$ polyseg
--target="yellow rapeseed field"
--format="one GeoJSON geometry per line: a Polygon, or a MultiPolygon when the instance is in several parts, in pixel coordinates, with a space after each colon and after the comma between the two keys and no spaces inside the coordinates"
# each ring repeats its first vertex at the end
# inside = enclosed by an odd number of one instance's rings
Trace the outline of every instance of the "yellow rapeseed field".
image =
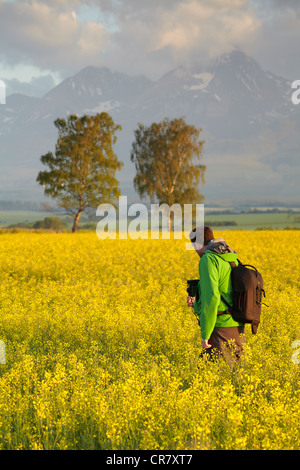
{"type": "Polygon", "coordinates": [[[261,324],[256,335],[252,335],[250,326],[246,327],[246,352],[239,368],[232,370],[222,361],[208,364],[199,359],[200,343],[200,330],[192,311],[186,305],[186,279],[198,276],[198,259],[196,253],[185,249],[186,240],[99,240],[95,233],[4,233],[0,235],[0,339],[6,345],[6,363],[0,365],[0,449],[283,449],[300,449],[300,366],[295,341],[300,340],[299,274],[298,253],[300,241],[300,231],[229,231],[215,234],[223,237],[238,252],[240,261],[255,265],[263,275],[269,308],[263,307],[261,324]]]}

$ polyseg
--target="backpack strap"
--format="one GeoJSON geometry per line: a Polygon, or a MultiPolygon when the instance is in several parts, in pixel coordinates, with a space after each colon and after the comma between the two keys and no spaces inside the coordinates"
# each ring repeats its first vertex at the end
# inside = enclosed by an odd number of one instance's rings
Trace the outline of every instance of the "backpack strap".
{"type": "MultiPolygon", "coordinates": [[[[231,268],[235,268],[236,266],[235,262],[233,261],[226,261],[230,264],[231,268]]],[[[240,261],[239,264],[241,264],[240,261]]]]}
{"type": "Polygon", "coordinates": [[[257,333],[258,325],[259,327],[259,322],[255,321],[253,321],[251,325],[251,328],[252,334],[256,334],[257,333]]]}
{"type": "Polygon", "coordinates": [[[220,297],[222,301],[227,307],[229,310],[231,307],[231,305],[225,300],[223,296],[220,297]]]}
{"type": "MultiPolygon", "coordinates": [[[[217,312],[217,316],[223,315],[226,314],[231,314],[230,309],[232,306],[225,300],[223,296],[220,297],[223,303],[227,306],[228,310],[223,311],[219,311],[217,312]]],[[[230,264],[231,268],[233,268],[237,267],[234,261],[226,261],[230,264]]],[[[242,264],[238,258],[237,260],[239,265],[242,264]]]]}
{"type": "Polygon", "coordinates": [[[231,314],[229,310],[224,310],[226,311],[219,311],[217,312],[217,316],[219,316],[227,314],[231,314]]]}
{"type": "Polygon", "coordinates": [[[226,314],[231,314],[230,309],[231,307],[229,303],[225,300],[223,296],[220,297],[223,303],[227,306],[227,310],[223,311],[219,311],[217,312],[217,316],[220,316],[226,314]]]}

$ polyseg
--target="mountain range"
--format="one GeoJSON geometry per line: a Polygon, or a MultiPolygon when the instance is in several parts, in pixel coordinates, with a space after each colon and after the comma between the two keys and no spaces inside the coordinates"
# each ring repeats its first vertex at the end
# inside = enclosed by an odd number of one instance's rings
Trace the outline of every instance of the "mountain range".
{"type": "Polygon", "coordinates": [[[300,143],[300,107],[291,102],[292,91],[290,81],[265,70],[252,58],[240,51],[236,50],[205,63],[197,62],[182,65],[155,81],[142,76],[131,76],[101,67],[88,66],[75,75],[64,80],[40,99],[19,94],[8,95],[5,105],[0,105],[0,155],[1,163],[0,186],[0,200],[43,200],[43,190],[36,182],[37,173],[41,169],[40,156],[54,150],[58,134],[53,122],[59,117],[66,118],[69,113],[80,115],[107,111],[121,127],[115,149],[119,159],[124,162],[124,167],[118,175],[122,192],[131,201],[139,199],[133,188],[134,167],[130,160],[130,153],[135,130],[140,122],[147,125],[165,118],[184,117],[188,123],[202,129],[201,137],[205,142],[202,163],[206,165],[206,184],[200,188],[207,204],[231,204],[240,205],[247,201],[260,202],[297,203],[299,199],[299,169],[298,158],[300,143]]]}

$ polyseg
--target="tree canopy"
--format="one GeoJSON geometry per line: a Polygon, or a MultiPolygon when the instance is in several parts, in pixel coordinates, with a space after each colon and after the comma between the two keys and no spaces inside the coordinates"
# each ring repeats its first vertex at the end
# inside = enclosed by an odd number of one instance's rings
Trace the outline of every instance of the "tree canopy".
{"type": "Polygon", "coordinates": [[[202,155],[204,141],[198,141],[201,130],[185,123],[183,118],[171,120],[165,119],[159,123],[154,123],[148,127],[141,124],[135,132],[135,141],[132,146],[131,161],[135,163],[136,173],[134,180],[134,187],[142,198],[148,195],[153,199],[155,195],[159,202],[171,205],[175,203],[191,203],[195,201],[203,200],[203,196],[199,193],[199,187],[200,179],[204,183],[205,166],[198,163],[202,155]]]}
{"type": "Polygon", "coordinates": [[[200,182],[204,183],[205,166],[199,163],[202,156],[204,141],[198,140],[202,130],[187,124],[183,118],[171,120],[167,118],[158,123],[154,123],[148,127],[140,123],[135,133],[135,140],[132,146],[131,161],[135,163],[136,173],[134,180],[134,187],[142,199],[148,195],[152,201],[156,197],[160,204],[164,203],[170,206],[174,204],[188,204],[201,203],[204,198],[199,191],[200,182]]]}
{"type": "Polygon", "coordinates": [[[49,152],[41,157],[41,162],[49,168],[44,171],[40,171],[36,181],[43,186],[45,194],[58,200],[58,206],[65,209],[66,213],[74,218],[73,233],[77,230],[78,222],[82,213],[96,207],[101,203],[112,203],[120,194],[119,183],[115,176],[116,171],[120,170],[123,164],[118,159],[112,148],[117,141],[116,132],[122,128],[115,124],[110,116],[105,112],[91,116],[85,115],[81,117],[70,115],[67,120],[58,118],[54,123],[58,131],[58,139],[56,144],[55,153],[49,152]]]}

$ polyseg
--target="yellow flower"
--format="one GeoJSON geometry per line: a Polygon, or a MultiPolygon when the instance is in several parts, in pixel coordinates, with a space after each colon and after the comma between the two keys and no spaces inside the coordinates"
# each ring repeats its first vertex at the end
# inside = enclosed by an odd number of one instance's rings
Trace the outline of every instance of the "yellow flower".
{"type": "Polygon", "coordinates": [[[298,257],[300,231],[228,231],[215,236],[223,236],[238,253],[242,261],[256,266],[263,275],[269,308],[264,307],[257,335],[253,335],[247,325],[245,355],[238,369],[232,372],[222,361],[206,364],[199,359],[201,344],[199,327],[191,311],[186,305],[186,279],[198,276],[198,261],[195,253],[185,249],[185,239],[157,240],[99,240],[95,233],[62,234],[30,233],[1,234],[0,261],[2,280],[0,284],[0,339],[6,346],[6,364],[0,364],[0,449],[299,449],[300,418],[299,405],[300,366],[292,361],[294,341],[300,340],[299,274],[298,257]],[[278,247],[289,246],[288,252],[278,247]]]}

